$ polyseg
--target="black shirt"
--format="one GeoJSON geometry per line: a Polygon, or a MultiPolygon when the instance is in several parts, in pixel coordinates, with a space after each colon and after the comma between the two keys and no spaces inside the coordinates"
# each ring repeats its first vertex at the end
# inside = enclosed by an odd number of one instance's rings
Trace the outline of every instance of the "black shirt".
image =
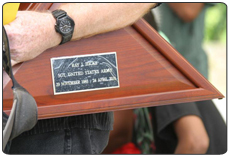
{"type": "Polygon", "coordinates": [[[173,122],[181,117],[188,115],[195,115],[199,116],[202,120],[204,124],[209,137],[210,142],[207,154],[221,154],[226,153],[227,149],[227,128],[225,123],[222,117],[212,101],[199,101],[201,102],[186,103],[171,105],[155,107],[150,109],[152,113],[153,119],[154,136],[156,148],[156,154],[173,154],[175,150],[177,143],[177,138],[172,125],[173,122]]]}

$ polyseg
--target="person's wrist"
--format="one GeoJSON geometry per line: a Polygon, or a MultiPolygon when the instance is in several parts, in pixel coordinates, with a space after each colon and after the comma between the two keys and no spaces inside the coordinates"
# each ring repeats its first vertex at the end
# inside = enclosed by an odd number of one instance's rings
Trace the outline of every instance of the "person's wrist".
{"type": "Polygon", "coordinates": [[[48,25],[50,32],[49,32],[51,36],[52,41],[51,39],[50,43],[51,47],[55,47],[55,46],[59,45],[62,39],[61,35],[60,34],[56,32],[55,28],[56,20],[53,16],[51,12],[49,12],[48,15],[49,24],[48,25]]]}

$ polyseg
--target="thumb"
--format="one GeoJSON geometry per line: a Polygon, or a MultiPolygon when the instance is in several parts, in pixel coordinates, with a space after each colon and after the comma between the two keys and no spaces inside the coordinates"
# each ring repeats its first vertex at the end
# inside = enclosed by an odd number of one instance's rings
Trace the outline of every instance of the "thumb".
{"type": "Polygon", "coordinates": [[[12,67],[17,64],[19,63],[19,62],[11,59],[11,65],[12,67]]]}

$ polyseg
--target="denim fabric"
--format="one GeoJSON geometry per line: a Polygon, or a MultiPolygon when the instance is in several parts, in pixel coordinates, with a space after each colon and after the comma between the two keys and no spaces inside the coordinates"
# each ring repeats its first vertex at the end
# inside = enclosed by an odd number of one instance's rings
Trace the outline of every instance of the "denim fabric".
{"type": "Polygon", "coordinates": [[[111,132],[106,130],[88,129],[84,129],[74,128],[72,129],[67,129],[58,131],[54,131],[41,134],[30,135],[26,135],[20,136],[14,139],[12,142],[9,154],[99,154],[103,151],[106,146],[108,142],[109,136],[109,132],[111,132]]]}

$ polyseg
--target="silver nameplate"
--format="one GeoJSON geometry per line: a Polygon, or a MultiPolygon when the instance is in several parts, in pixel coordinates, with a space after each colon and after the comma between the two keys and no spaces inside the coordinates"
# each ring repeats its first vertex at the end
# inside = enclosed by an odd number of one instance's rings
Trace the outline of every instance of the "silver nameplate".
{"type": "Polygon", "coordinates": [[[119,82],[118,69],[116,52],[111,52],[109,53],[105,53],[85,55],[69,56],[65,57],[51,58],[51,66],[52,76],[54,95],[71,93],[78,92],[83,92],[87,91],[98,90],[114,88],[119,88],[119,82]]]}

